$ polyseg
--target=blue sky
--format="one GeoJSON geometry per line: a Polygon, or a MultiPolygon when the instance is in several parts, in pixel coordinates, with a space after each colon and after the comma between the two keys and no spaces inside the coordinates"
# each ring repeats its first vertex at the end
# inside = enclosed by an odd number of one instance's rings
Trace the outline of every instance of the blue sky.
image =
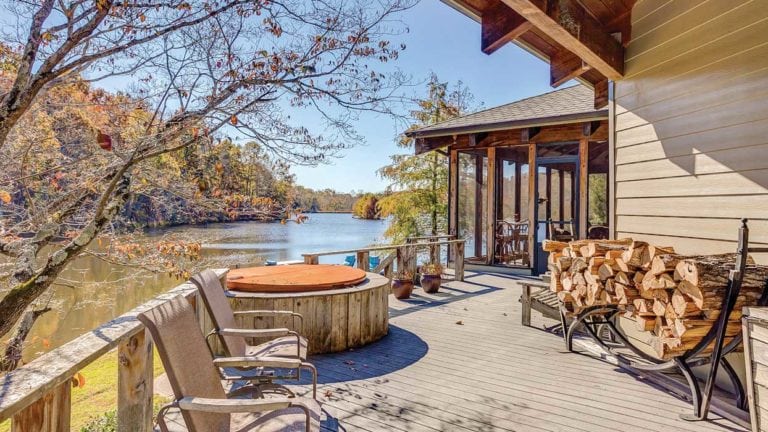
{"type": "MultiPolygon", "coordinates": [[[[413,76],[414,81],[424,82],[431,72],[435,72],[441,81],[453,83],[461,80],[475,96],[475,103],[483,103],[485,107],[491,107],[552,90],[548,82],[549,72],[547,64],[511,43],[489,56],[480,51],[480,24],[437,0],[422,0],[419,4],[405,13],[402,18],[411,31],[401,37],[407,47],[397,60],[397,67],[413,76]]],[[[296,175],[298,184],[313,188],[330,188],[343,192],[360,189],[375,192],[384,190],[387,183],[377,176],[376,170],[387,163],[390,155],[402,151],[394,142],[403,125],[387,117],[368,115],[361,118],[356,125],[359,133],[365,137],[366,143],[345,151],[342,158],[334,160],[332,164],[315,167],[296,167],[292,170],[296,175]]],[[[424,90],[422,85],[406,91],[414,96],[421,96],[424,90]]],[[[306,123],[314,123],[313,119],[308,118],[306,123]]],[[[301,121],[300,113],[294,119],[301,121]]]]}

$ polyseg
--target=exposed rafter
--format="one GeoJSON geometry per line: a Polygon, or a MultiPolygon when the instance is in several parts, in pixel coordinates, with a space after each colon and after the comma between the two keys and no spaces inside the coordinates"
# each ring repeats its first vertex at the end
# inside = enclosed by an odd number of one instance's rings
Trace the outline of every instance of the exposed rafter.
{"type": "Polygon", "coordinates": [[[568,81],[579,77],[583,74],[591,69],[589,65],[584,62],[580,57],[567,50],[563,50],[550,57],[550,85],[553,87],[558,87],[568,81]]]}
{"type": "Polygon", "coordinates": [[[493,0],[491,5],[482,16],[481,21],[481,49],[486,54],[491,54],[509,42],[517,38],[532,27],[531,23],[511,9],[500,0],[493,0]]]}
{"type": "Polygon", "coordinates": [[[555,1],[539,0],[501,0],[540,31],[554,40],[563,47],[579,57],[590,66],[609,79],[617,80],[622,78],[624,65],[624,50],[622,44],[618,41],[594,18],[575,0],[559,0],[555,1]]]}

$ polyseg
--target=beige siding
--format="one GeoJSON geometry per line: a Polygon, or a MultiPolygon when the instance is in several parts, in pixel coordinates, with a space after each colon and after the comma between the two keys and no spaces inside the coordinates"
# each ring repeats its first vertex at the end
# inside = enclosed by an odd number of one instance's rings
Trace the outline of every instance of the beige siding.
{"type": "Polygon", "coordinates": [[[751,218],[752,242],[768,243],[768,0],[639,0],[633,11],[632,41],[627,48],[625,78],[615,86],[615,193],[616,235],[648,239],[659,244],[671,244],[684,253],[733,251],[740,217],[751,218]]]}

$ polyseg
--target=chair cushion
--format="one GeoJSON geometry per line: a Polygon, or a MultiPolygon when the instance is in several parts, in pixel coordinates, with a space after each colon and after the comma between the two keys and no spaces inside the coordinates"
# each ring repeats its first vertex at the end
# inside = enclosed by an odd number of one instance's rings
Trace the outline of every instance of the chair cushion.
{"type": "MultiPolygon", "coordinates": [[[[273,411],[265,414],[257,413],[240,413],[231,415],[230,427],[230,431],[244,432],[248,431],[271,432],[298,432],[306,430],[306,412],[297,407],[292,407],[287,409],[273,411]]],[[[319,431],[320,427],[321,413],[321,407],[316,401],[310,398],[296,398],[310,408],[310,430],[315,431],[319,431]]]]}
{"type": "MultiPolygon", "coordinates": [[[[278,338],[255,346],[249,345],[246,348],[246,356],[264,356],[288,358],[296,358],[297,344],[296,336],[291,335],[278,338]]],[[[304,362],[307,358],[308,344],[308,340],[301,335],[300,340],[301,347],[300,358],[304,362]]]]}

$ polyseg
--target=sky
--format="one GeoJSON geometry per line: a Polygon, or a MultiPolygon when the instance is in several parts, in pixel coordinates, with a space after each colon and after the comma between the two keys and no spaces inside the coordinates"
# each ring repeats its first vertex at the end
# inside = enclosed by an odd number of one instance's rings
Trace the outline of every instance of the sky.
{"type": "MultiPolygon", "coordinates": [[[[416,83],[425,82],[431,72],[436,73],[440,81],[453,84],[461,80],[475,97],[475,103],[482,103],[485,109],[549,91],[549,65],[511,43],[490,55],[483,54],[480,48],[480,24],[438,0],[421,0],[418,5],[404,13],[401,18],[410,30],[401,39],[407,46],[395,64],[410,75],[416,83]]],[[[376,170],[389,163],[389,155],[405,152],[396,146],[395,139],[403,128],[403,124],[385,116],[366,115],[356,122],[357,130],[367,141],[344,151],[342,157],[334,160],[332,164],[313,167],[296,166],[292,169],[298,184],[316,189],[330,188],[342,192],[356,191],[381,192],[388,184],[376,174],[376,170]]],[[[421,85],[405,91],[414,97],[422,97],[427,89],[421,85]]],[[[292,117],[299,122],[307,113],[297,113],[292,117]]],[[[306,123],[315,123],[309,117],[306,123]]]]}

